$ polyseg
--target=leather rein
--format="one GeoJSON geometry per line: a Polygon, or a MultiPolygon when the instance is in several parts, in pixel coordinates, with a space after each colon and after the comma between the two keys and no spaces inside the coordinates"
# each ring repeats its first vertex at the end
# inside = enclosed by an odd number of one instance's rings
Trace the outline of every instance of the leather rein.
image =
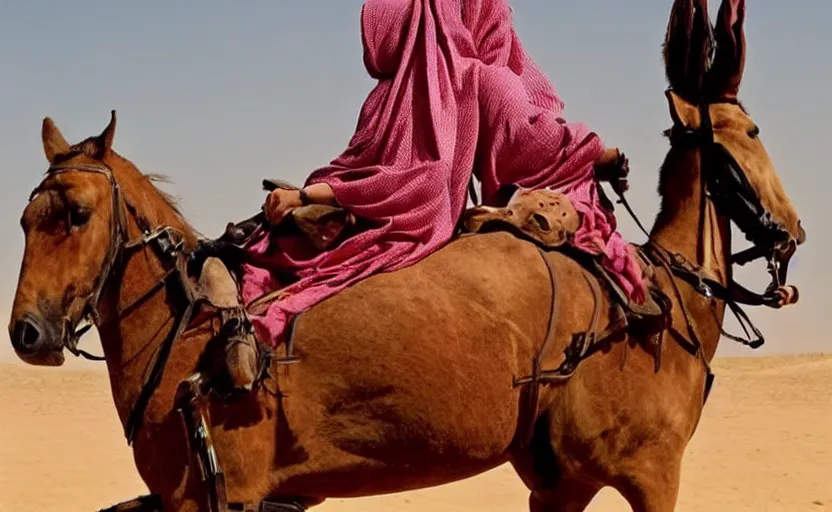
{"type": "Polygon", "coordinates": [[[30,201],[44,189],[43,185],[47,179],[60,174],[72,172],[82,172],[102,175],[108,180],[111,190],[112,216],[110,224],[110,245],[100,273],[96,279],[91,291],[83,298],[84,303],[80,318],[74,320],[67,315],[64,319],[63,345],[71,354],[102,362],[106,357],[92,355],[77,347],[81,337],[89,331],[93,325],[100,325],[99,303],[108,285],[114,279],[120,278],[127,258],[147,247],[152,247],[157,256],[168,269],[156,283],[126,305],[118,308],[117,319],[121,320],[164,288],[173,291],[176,299],[184,304],[180,307],[174,307],[173,326],[152,357],[149,371],[137,398],[131,408],[125,426],[125,435],[128,445],[132,444],[141,422],[149,400],[159,383],[174,341],[181,336],[193,318],[197,300],[187,275],[188,255],[185,246],[185,235],[179,230],[169,226],[151,227],[150,223],[124,196],[111,168],[104,164],[52,164],[46,171],[46,177],[30,196],[30,201]],[[128,213],[132,216],[142,233],[133,239],[128,238],[128,213]],[[77,327],[83,321],[87,321],[86,326],[77,327]]]}

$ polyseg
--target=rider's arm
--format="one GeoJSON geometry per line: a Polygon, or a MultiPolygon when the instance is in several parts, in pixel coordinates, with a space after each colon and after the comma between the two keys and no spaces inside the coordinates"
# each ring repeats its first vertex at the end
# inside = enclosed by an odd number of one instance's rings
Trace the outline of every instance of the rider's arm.
{"type": "Polygon", "coordinates": [[[293,208],[300,207],[306,204],[319,204],[337,206],[333,189],[327,183],[317,183],[308,186],[300,190],[290,190],[278,188],[272,191],[267,197],[263,207],[267,220],[274,225],[278,224],[289,211],[293,208]]]}
{"type": "Polygon", "coordinates": [[[327,184],[322,182],[320,183],[316,183],[308,186],[303,189],[310,203],[315,204],[322,204],[336,206],[337,203],[333,189],[327,184]]]}

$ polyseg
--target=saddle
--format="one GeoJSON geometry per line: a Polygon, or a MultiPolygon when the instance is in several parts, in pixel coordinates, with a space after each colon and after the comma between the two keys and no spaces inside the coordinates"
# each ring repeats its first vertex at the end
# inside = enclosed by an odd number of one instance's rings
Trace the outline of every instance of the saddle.
{"type": "MultiPolygon", "coordinates": [[[[658,324],[667,314],[670,302],[654,283],[651,263],[642,255],[640,261],[648,286],[649,293],[642,305],[631,301],[598,259],[571,248],[568,243],[580,227],[580,216],[571,201],[566,195],[547,189],[518,189],[510,197],[505,207],[475,206],[464,211],[460,223],[461,234],[479,234],[498,231],[506,231],[547,251],[555,250],[565,253],[587,269],[605,285],[614,303],[620,306],[629,323],[658,324]]],[[[309,205],[293,209],[279,227],[283,234],[301,234],[318,250],[329,249],[364,228],[362,221],[344,208],[325,205],[309,205]]],[[[224,234],[216,240],[203,242],[201,247],[209,253],[217,255],[231,267],[240,268],[237,264],[243,256],[238,249],[254,232],[266,223],[265,216],[262,212],[238,224],[229,223],[224,234]]],[[[284,181],[267,179],[262,181],[264,190],[271,191],[276,189],[295,190],[300,188],[284,181]]],[[[277,291],[263,298],[268,302],[281,294],[277,291]]]]}
{"type": "Polygon", "coordinates": [[[468,209],[463,214],[462,223],[463,231],[470,233],[483,233],[497,231],[508,231],[523,239],[530,241],[546,249],[554,249],[564,246],[575,234],[580,226],[580,217],[570,200],[564,195],[547,189],[537,190],[518,189],[503,208],[479,206],[468,209]]]}
{"type": "MultiPolygon", "coordinates": [[[[355,228],[357,224],[356,217],[346,209],[335,206],[311,204],[293,209],[289,215],[291,224],[310,241],[317,250],[325,250],[338,243],[350,235],[351,228],[355,228]]],[[[300,188],[290,183],[280,180],[265,179],[263,183],[263,189],[270,192],[276,189],[291,190],[300,190],[300,188]]]]}
{"type": "MultiPolygon", "coordinates": [[[[292,209],[277,228],[285,235],[300,234],[318,250],[326,250],[347,238],[361,227],[362,222],[346,209],[335,206],[313,204],[292,209]]],[[[264,212],[259,213],[238,223],[228,223],[224,232],[218,239],[202,241],[203,248],[209,248],[211,253],[222,253],[229,245],[242,246],[260,228],[268,224],[264,212]]],[[[271,192],[276,189],[291,190],[299,190],[300,188],[282,180],[271,180],[267,179],[262,182],[264,190],[271,192]]]]}
{"type": "Polygon", "coordinates": [[[648,284],[648,293],[642,305],[631,301],[598,259],[572,249],[566,245],[576,233],[580,225],[580,216],[567,196],[549,189],[532,190],[518,189],[503,208],[480,206],[469,209],[463,214],[462,227],[465,233],[483,233],[497,231],[506,231],[535,244],[543,250],[558,250],[567,254],[597,277],[612,293],[613,300],[622,307],[627,318],[632,322],[644,323],[663,318],[669,306],[669,301],[654,283],[651,264],[642,255],[640,263],[648,284]]]}

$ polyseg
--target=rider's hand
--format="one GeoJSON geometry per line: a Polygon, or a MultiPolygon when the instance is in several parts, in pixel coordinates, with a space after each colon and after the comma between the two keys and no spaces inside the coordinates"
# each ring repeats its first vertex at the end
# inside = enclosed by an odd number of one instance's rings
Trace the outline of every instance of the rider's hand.
{"type": "Polygon", "coordinates": [[[271,225],[278,225],[292,209],[303,205],[299,190],[295,190],[275,189],[268,195],[263,207],[266,218],[271,225]]]}
{"type": "Polygon", "coordinates": [[[622,192],[627,190],[629,186],[627,179],[629,172],[629,167],[628,160],[624,154],[620,152],[618,148],[607,148],[595,164],[595,178],[599,181],[607,181],[611,183],[614,188],[622,192]]]}

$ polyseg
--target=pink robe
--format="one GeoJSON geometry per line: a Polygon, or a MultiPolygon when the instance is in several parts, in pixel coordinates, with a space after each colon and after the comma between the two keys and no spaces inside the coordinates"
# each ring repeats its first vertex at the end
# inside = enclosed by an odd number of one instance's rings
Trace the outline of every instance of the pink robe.
{"type": "Polygon", "coordinates": [[[472,170],[481,182],[484,204],[495,204],[502,185],[516,185],[526,188],[550,187],[569,196],[582,216],[582,225],[573,243],[580,250],[603,255],[602,260],[632,299],[642,302],[645,291],[639,268],[624,239],[617,233],[614,215],[601,206],[593,174],[594,163],[603,152],[603,142],[583,124],[564,121],[560,116],[564,105],[551,84],[525,52],[513,29],[510,8],[504,0],[366,0],[361,17],[365,67],[378,82],[361,109],[356,131],[345,151],[329,165],[313,172],[305,184],[325,182],[331,186],[339,203],[358,216],[378,224],[324,253],[298,253],[262,232],[249,243],[248,251],[258,262],[245,268],[242,297],[247,302],[280,286],[272,272],[292,272],[300,279],[286,288],[287,295],[251,317],[260,340],[277,344],[289,319],[369,275],[400,269],[418,262],[450,241],[467,200],[467,187],[472,170]]]}

